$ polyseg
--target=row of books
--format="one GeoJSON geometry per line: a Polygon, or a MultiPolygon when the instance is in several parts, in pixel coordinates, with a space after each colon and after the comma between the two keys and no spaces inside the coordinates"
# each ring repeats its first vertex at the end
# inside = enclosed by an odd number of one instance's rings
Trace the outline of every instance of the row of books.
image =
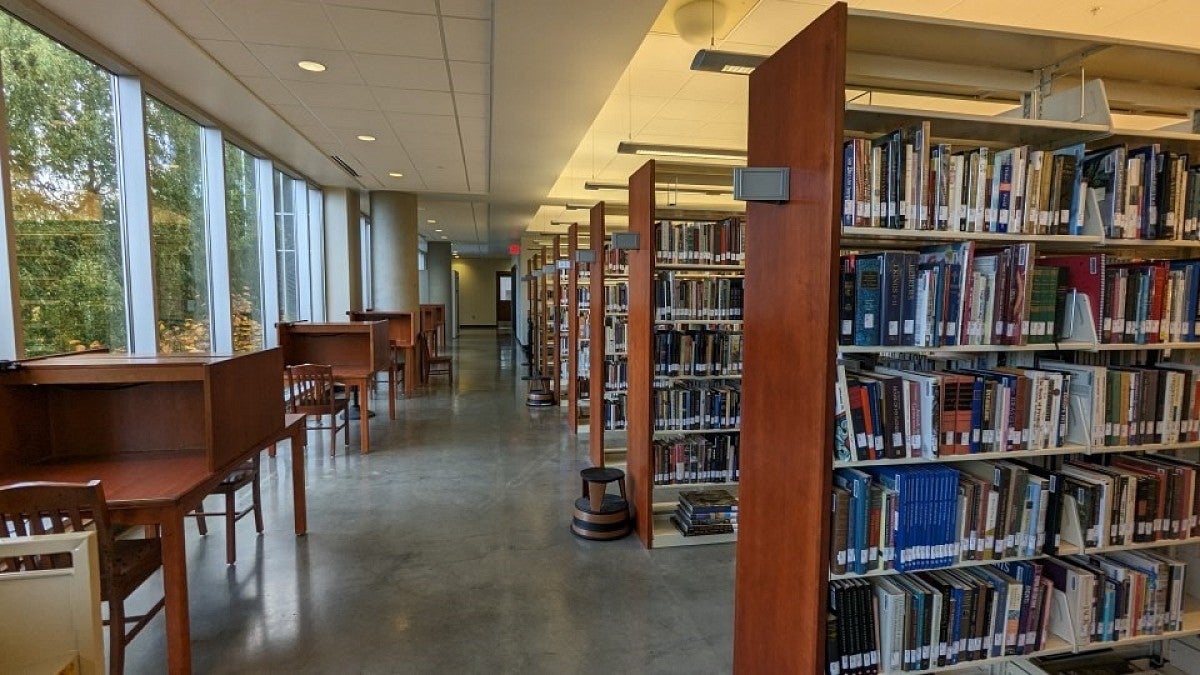
{"type": "Polygon", "coordinates": [[[1070,556],[892,576],[869,580],[842,580],[830,582],[827,621],[827,658],[829,674],[923,671],[984,659],[1033,654],[1045,648],[1051,635],[1084,647],[1182,630],[1186,563],[1157,553],[1144,551],[1070,556]]]}
{"type": "Polygon", "coordinates": [[[1109,258],[1105,262],[1101,309],[1103,319],[1099,329],[1099,341],[1107,343],[1151,344],[1176,341],[1192,341],[1196,339],[1196,323],[1200,309],[1200,261],[1194,260],[1127,262],[1117,262],[1109,258]]]}
{"type": "Polygon", "coordinates": [[[721,320],[742,319],[743,295],[743,279],[739,277],[697,277],[685,272],[659,272],[654,281],[655,306],[654,311],[654,320],[721,320]]]}
{"type": "MultiPolygon", "coordinates": [[[[1043,361],[1040,368],[1015,368],[1011,367],[916,370],[878,366],[870,370],[851,358],[836,366],[834,457],[836,461],[891,459],[907,457],[935,458],[939,456],[1059,448],[1074,438],[1071,433],[1072,407],[1068,394],[1072,389],[1074,368],[1068,364],[1043,361]]],[[[1073,440],[1085,444],[1086,438],[1073,440]]]]}
{"type": "Polygon", "coordinates": [[[604,251],[604,271],[606,278],[612,276],[627,276],[629,272],[629,254],[628,250],[620,249],[614,249],[606,247],[604,251]]]}
{"type": "Polygon", "coordinates": [[[660,376],[710,376],[737,375],[742,372],[742,333],[738,331],[716,330],[670,330],[661,328],[654,333],[654,374],[660,376]]]}
{"type": "Polygon", "coordinates": [[[1194,240],[1200,237],[1200,167],[1189,166],[1189,155],[1162,151],[1158,143],[1134,148],[1116,145],[1088,152],[1082,162],[1082,177],[1096,192],[1106,237],[1113,239],[1179,240],[1194,240]]]}
{"type": "Polygon", "coordinates": [[[628,390],[628,362],[625,358],[618,357],[606,356],[604,363],[604,391],[609,392],[622,392],[628,390]]]}
{"type": "Polygon", "coordinates": [[[654,417],[654,430],[659,431],[710,429],[736,429],[740,426],[741,410],[741,384],[730,381],[715,380],[698,382],[677,382],[667,387],[655,387],[651,401],[654,417]]]}
{"type": "Polygon", "coordinates": [[[736,434],[713,434],[654,440],[652,448],[654,483],[659,485],[738,482],[739,477],[739,462],[740,436],[736,434]]]}
{"type": "Polygon", "coordinates": [[[842,225],[900,229],[1073,235],[1082,233],[1082,202],[1087,186],[1082,173],[1083,145],[1076,145],[1052,152],[1023,146],[999,150],[984,147],[956,150],[949,144],[932,144],[928,122],[920,122],[891,132],[873,140],[854,139],[844,142],[842,225]]]}
{"type": "Polygon", "coordinates": [[[627,411],[627,394],[623,393],[607,393],[603,399],[602,411],[603,429],[610,431],[618,431],[627,429],[628,422],[627,411]]]}
{"type": "Polygon", "coordinates": [[[604,308],[607,313],[624,313],[628,312],[629,302],[629,296],[628,281],[605,285],[604,290],[605,295],[604,300],[604,308]]]}
{"type": "Polygon", "coordinates": [[[839,295],[839,344],[863,346],[900,346],[1013,345],[1054,342],[1061,320],[1059,297],[1066,291],[1067,274],[1047,264],[1036,278],[1031,244],[1020,244],[994,249],[976,249],[973,241],[922,248],[918,251],[889,251],[841,256],[840,264],[839,295]]]}
{"type": "Polygon", "coordinates": [[[628,323],[623,317],[606,317],[605,322],[605,353],[609,355],[625,354],[628,349],[628,323]]]}
{"type": "Polygon", "coordinates": [[[843,580],[830,582],[827,621],[827,651],[828,672],[842,675],[923,671],[993,658],[1034,653],[1044,648],[1053,631],[1054,583],[1041,563],[1004,563],[953,570],[924,572],[867,580],[843,580]]]}
{"type": "Polygon", "coordinates": [[[1019,461],[965,462],[950,466],[871,467],[864,470],[840,469],[835,472],[831,505],[833,530],[829,555],[831,573],[860,575],[879,570],[911,571],[951,566],[964,561],[1029,557],[1143,543],[1181,541],[1199,535],[1197,481],[1198,463],[1172,457],[1116,455],[1101,461],[1069,460],[1054,470],[1019,461]]]}
{"type": "Polygon", "coordinates": [[[1071,374],[1070,395],[1075,404],[1070,424],[1072,438],[1098,446],[1161,444],[1200,441],[1200,366],[1163,360],[1153,367],[1121,367],[1053,362],[1042,362],[1071,374]]]}
{"type": "Polygon", "coordinates": [[[745,259],[745,226],[738,218],[728,218],[718,221],[698,222],[661,221],[655,224],[655,259],[656,263],[677,264],[742,265],[745,259]]]}
{"type": "Polygon", "coordinates": [[[590,309],[590,287],[581,284],[577,286],[576,291],[577,308],[580,312],[590,309]]]}
{"type": "Polygon", "coordinates": [[[672,522],[684,536],[700,536],[732,533],[737,531],[738,513],[738,499],[726,490],[713,489],[700,491],[686,491],[680,493],[676,510],[672,517],[672,522]]]}

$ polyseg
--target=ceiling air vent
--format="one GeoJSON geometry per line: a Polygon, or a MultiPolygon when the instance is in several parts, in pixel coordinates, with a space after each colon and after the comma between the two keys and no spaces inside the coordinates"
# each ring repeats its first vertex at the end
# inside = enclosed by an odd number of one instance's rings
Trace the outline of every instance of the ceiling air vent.
{"type": "Polygon", "coordinates": [[[356,171],[346,162],[341,157],[334,155],[330,155],[331,159],[336,163],[347,173],[355,178],[359,178],[360,174],[356,171]]]}

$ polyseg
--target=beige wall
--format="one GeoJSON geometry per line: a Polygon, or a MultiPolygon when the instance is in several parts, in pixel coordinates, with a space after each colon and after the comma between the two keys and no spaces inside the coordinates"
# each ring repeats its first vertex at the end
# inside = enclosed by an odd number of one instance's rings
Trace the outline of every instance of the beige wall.
{"type": "Polygon", "coordinates": [[[459,321],[463,326],[496,324],[496,271],[507,271],[512,267],[510,258],[489,259],[461,258],[453,261],[452,270],[459,272],[459,321]]]}

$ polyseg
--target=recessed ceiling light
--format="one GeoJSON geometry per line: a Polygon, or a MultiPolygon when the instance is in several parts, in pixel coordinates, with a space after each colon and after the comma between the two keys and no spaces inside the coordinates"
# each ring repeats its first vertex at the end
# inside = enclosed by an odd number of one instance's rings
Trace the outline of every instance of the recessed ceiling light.
{"type": "Polygon", "coordinates": [[[441,239],[448,239],[448,236],[442,234],[441,239]]]}
{"type": "Polygon", "coordinates": [[[431,224],[435,224],[437,222],[436,219],[427,219],[427,223],[431,224]]]}
{"type": "Polygon", "coordinates": [[[301,69],[312,72],[323,72],[326,70],[326,66],[322,63],[309,60],[302,60],[297,64],[301,69]]]}
{"type": "Polygon", "coordinates": [[[389,172],[388,175],[395,178],[401,178],[405,175],[404,174],[400,172],[389,172]]]}
{"type": "Polygon", "coordinates": [[[368,142],[372,142],[376,140],[375,136],[367,134],[361,134],[357,136],[357,140],[368,142]]]}
{"type": "Polygon", "coordinates": [[[435,232],[439,232],[437,233],[443,232],[443,229],[435,229],[435,232]]]}

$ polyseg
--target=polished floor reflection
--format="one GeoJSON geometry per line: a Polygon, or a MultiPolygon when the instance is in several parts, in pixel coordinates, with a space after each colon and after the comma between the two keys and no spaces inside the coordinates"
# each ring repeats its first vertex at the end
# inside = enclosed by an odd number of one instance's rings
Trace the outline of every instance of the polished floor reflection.
{"type": "MultiPolygon", "coordinates": [[[[583,542],[569,534],[570,506],[579,489],[578,470],[586,465],[586,447],[567,434],[564,409],[526,409],[519,357],[507,336],[490,331],[465,330],[454,346],[456,382],[449,388],[443,378],[412,400],[399,402],[396,422],[388,422],[383,391],[373,405],[384,413],[371,419],[372,454],[360,456],[353,424],[351,453],[342,445],[331,459],[326,433],[311,433],[308,460],[309,535],[293,536],[288,453],[264,461],[265,535],[256,537],[250,519],[239,524],[237,566],[224,565],[224,529],[214,522],[207,538],[190,532],[188,549],[194,665],[199,673],[301,672],[308,673],[723,673],[731,670],[733,546],[712,546],[645,552],[633,538],[613,543],[583,542]]],[[[165,642],[161,615],[129,646],[129,672],[156,673],[165,671],[165,642]]],[[[153,579],[142,592],[144,603],[158,597],[159,582],[153,579]]]]}

